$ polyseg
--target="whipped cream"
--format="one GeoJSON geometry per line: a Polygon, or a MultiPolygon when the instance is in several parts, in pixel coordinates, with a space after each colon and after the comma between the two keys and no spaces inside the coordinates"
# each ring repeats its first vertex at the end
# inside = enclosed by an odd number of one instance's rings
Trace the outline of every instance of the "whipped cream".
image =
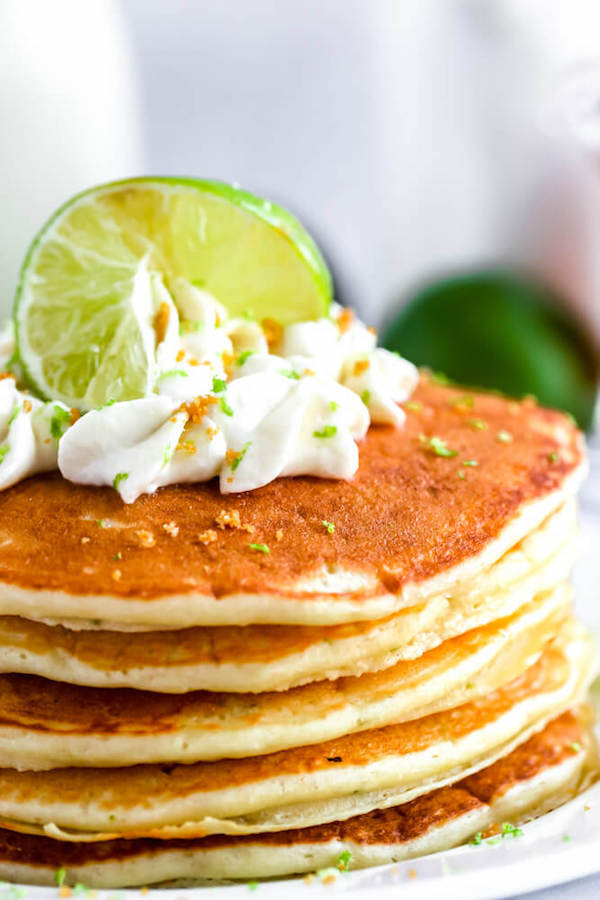
{"type": "MultiPolygon", "coordinates": [[[[166,286],[158,276],[149,277],[152,318],[143,324],[155,346],[149,395],[131,401],[113,402],[79,416],[59,403],[44,403],[19,390],[13,377],[0,380],[0,446],[0,490],[35,472],[58,468],[66,479],[82,484],[112,485],[126,503],[167,484],[206,481],[218,476],[222,493],[254,490],[281,476],[307,475],[348,480],[360,464],[358,443],[366,434],[371,422],[402,426],[405,414],[398,404],[408,399],[418,381],[417,369],[406,360],[377,346],[375,333],[343,308],[333,304],[330,318],[293,324],[281,329],[276,322],[258,322],[243,318],[230,318],[213,296],[180,278],[166,286]]],[[[0,361],[6,364],[13,350],[9,336],[0,337],[0,361]]]]}

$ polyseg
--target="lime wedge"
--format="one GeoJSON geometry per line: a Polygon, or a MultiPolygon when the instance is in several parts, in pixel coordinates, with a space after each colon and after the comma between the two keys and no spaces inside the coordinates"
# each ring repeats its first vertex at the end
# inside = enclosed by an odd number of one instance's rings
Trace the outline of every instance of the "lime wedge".
{"type": "Polygon", "coordinates": [[[225,183],[184,178],[151,177],[134,179],[93,188],[72,198],[53,215],[36,237],[23,264],[14,307],[17,349],[26,377],[38,395],[87,410],[111,400],[133,399],[147,393],[152,382],[155,336],[152,330],[152,277],[162,276],[166,284],[178,276],[211,293],[232,316],[245,314],[257,319],[271,318],[285,324],[327,316],[332,291],[329,271],[314,242],[298,221],[283,208],[225,183]]]}

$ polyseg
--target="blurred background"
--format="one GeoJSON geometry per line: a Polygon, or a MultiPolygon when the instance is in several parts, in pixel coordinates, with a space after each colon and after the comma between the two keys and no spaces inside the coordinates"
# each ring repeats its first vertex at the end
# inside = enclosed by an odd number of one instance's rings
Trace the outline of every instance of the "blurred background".
{"type": "Polygon", "coordinates": [[[21,261],[35,229],[68,195],[93,183],[139,173],[203,175],[235,182],[286,205],[302,219],[321,244],[334,274],[338,298],[381,329],[385,344],[464,383],[498,388],[513,394],[534,393],[543,401],[569,410],[586,429],[592,425],[598,379],[600,318],[600,5],[596,0],[305,0],[300,4],[276,0],[4,0],[0,5],[0,204],[0,312],[8,314],[21,261]]]}

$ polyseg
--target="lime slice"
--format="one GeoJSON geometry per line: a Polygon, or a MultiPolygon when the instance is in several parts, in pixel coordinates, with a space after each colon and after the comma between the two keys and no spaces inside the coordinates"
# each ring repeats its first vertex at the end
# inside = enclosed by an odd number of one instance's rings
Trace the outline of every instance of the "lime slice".
{"type": "Polygon", "coordinates": [[[332,291],[329,270],[311,237],[289,211],[228,184],[184,178],[155,177],[134,179],[93,188],[69,200],[44,226],[27,252],[13,308],[18,353],[30,386],[41,396],[86,410],[111,400],[133,399],[149,392],[153,376],[154,336],[152,329],[151,279],[159,274],[168,286],[170,280],[180,276],[211,293],[233,316],[247,314],[258,320],[269,318],[284,324],[327,316],[332,291]]]}

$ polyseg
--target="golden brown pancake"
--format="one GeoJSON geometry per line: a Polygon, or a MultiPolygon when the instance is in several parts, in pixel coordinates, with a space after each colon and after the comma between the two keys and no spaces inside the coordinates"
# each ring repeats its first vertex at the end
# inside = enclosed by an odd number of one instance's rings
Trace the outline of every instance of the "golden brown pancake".
{"type": "Polygon", "coordinates": [[[183,696],[119,689],[90,689],[19,675],[0,675],[0,765],[26,769],[46,769],[68,765],[103,766],[157,762],[188,762],[259,755],[412,719],[472,700],[507,684],[534,664],[550,640],[568,626],[571,591],[565,586],[542,596],[518,612],[447,641],[413,661],[402,661],[386,671],[313,684],[282,693],[242,694],[189,693],[183,696]]]}
{"type": "MultiPolygon", "coordinates": [[[[593,735],[590,728],[588,711],[582,710],[583,716],[567,711],[503,759],[452,786],[439,789],[399,806],[309,828],[255,836],[212,836],[198,839],[164,841],[149,839],[121,840],[92,844],[65,843],[44,837],[0,830],[0,878],[40,884],[53,884],[55,871],[66,867],[66,884],[82,882],[93,888],[150,884],[178,879],[244,879],[281,876],[337,866],[355,868],[392,862],[452,847],[477,835],[501,833],[503,822],[517,823],[555,807],[587,786],[597,767],[593,735]]],[[[325,872],[320,877],[329,882],[333,873],[325,872]]]]}
{"type": "Polygon", "coordinates": [[[331,741],[258,757],[181,766],[132,766],[114,769],[56,769],[46,772],[19,772],[13,769],[0,769],[0,823],[6,828],[42,830],[66,840],[105,840],[115,836],[192,837],[214,833],[241,834],[283,830],[343,819],[378,808],[394,806],[472,773],[512,751],[556,716],[581,700],[591,677],[590,649],[581,631],[575,628],[570,640],[560,639],[548,648],[535,665],[505,687],[459,707],[400,724],[349,735],[331,741]]]}
{"type": "Polygon", "coordinates": [[[12,616],[0,617],[0,672],[27,673],[77,684],[104,687],[127,687],[172,693],[205,690],[246,693],[285,689],[313,681],[376,671],[393,665],[400,659],[413,659],[453,637],[512,614],[568,578],[576,552],[575,507],[570,502],[552,514],[534,533],[527,536],[492,566],[479,590],[455,590],[453,597],[440,594],[381,619],[330,626],[295,626],[273,625],[198,627],[180,630],[132,632],[67,628],[12,616]]]}
{"type": "Polygon", "coordinates": [[[0,493],[0,613],[32,617],[101,619],[128,624],[174,627],[257,622],[324,624],[384,616],[434,591],[444,577],[442,589],[471,573],[477,574],[542,521],[577,485],[585,455],[580,434],[564,415],[535,406],[531,401],[515,402],[490,394],[471,395],[465,402],[463,392],[424,379],[415,393],[404,429],[373,426],[360,448],[360,468],[352,482],[307,477],[281,478],[260,489],[239,495],[221,495],[216,482],[168,487],[127,507],[113,490],[73,485],[57,475],[37,476],[0,493]],[[428,439],[438,437],[455,456],[439,456],[428,439]],[[267,544],[268,554],[251,549],[250,543],[267,544]],[[323,525],[323,520],[336,524],[331,535],[323,525]]]}

